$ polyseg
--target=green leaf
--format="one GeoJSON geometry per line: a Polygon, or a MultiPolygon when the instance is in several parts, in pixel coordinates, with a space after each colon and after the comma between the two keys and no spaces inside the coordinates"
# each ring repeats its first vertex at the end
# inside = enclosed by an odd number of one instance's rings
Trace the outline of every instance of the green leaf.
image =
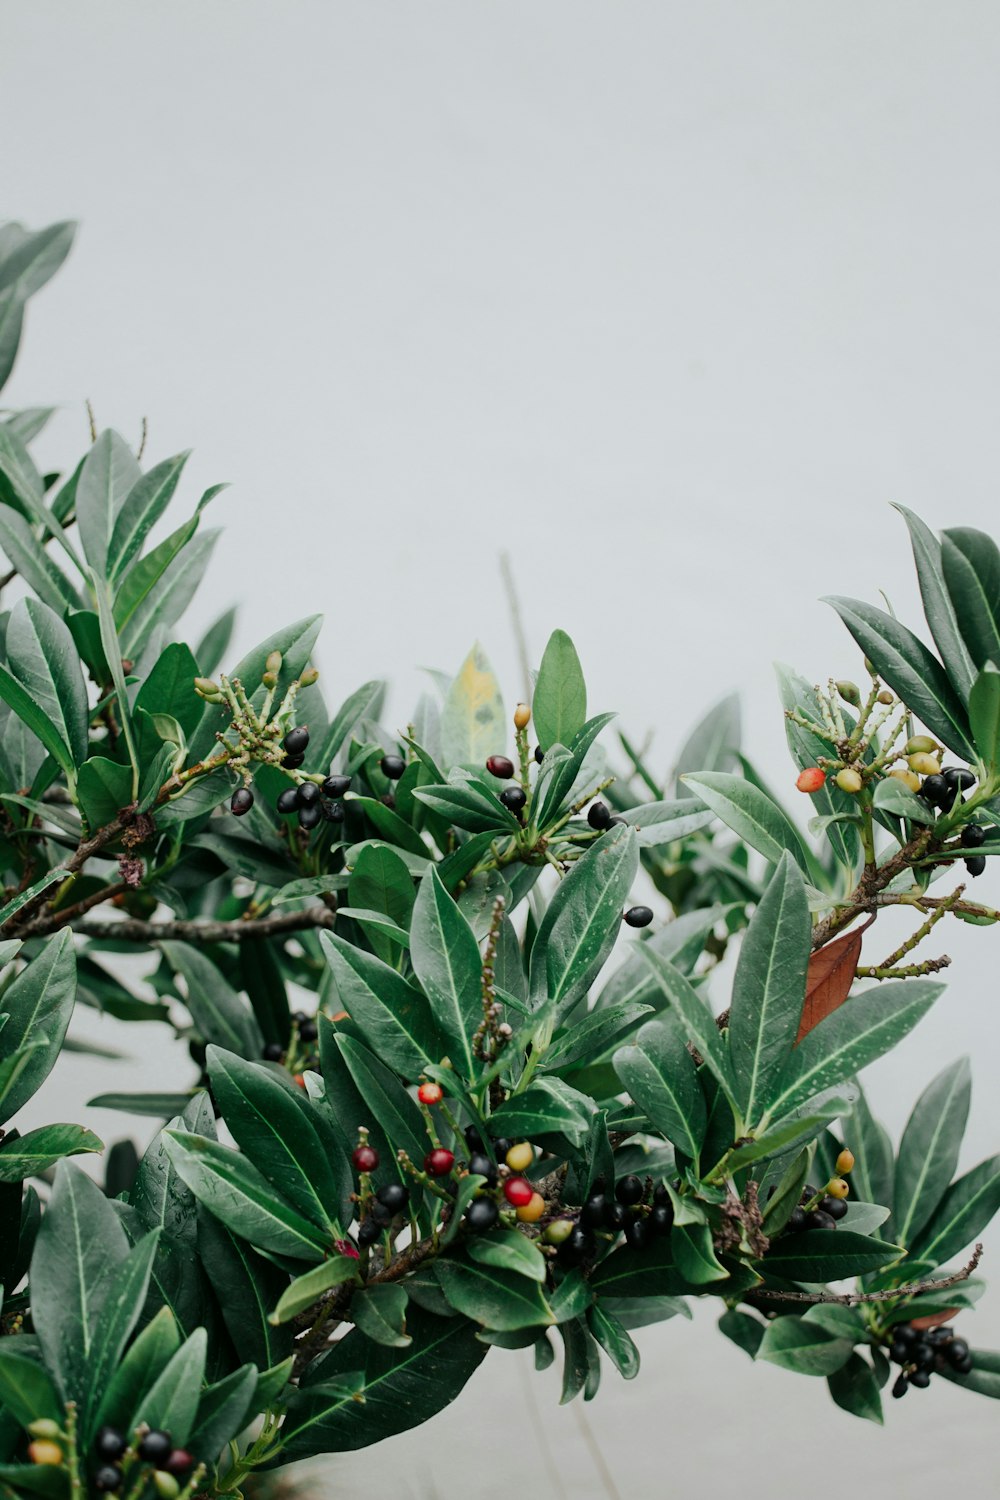
{"type": "Polygon", "coordinates": [[[206,1361],[207,1331],[199,1327],[179,1348],[140,1403],[138,1410],[140,1419],[154,1429],[168,1431],[176,1445],[181,1446],[187,1442],[196,1417],[206,1361]]]}
{"type": "Polygon", "coordinates": [[[80,598],[75,589],[56,565],[23,516],[11,506],[0,504],[0,545],[14,568],[44,604],[61,616],[68,609],[79,608],[80,598]]]}
{"type": "Polygon", "coordinates": [[[157,627],[171,627],[181,618],[191,601],[204,575],[221,532],[217,529],[196,533],[200,518],[197,514],[145,557],[138,559],[123,576],[114,603],[114,617],[126,654],[135,660],[144,649],[157,627]]]}
{"type": "Polygon", "coordinates": [[[413,797],[447,820],[448,824],[474,833],[490,833],[497,837],[511,834],[519,828],[516,819],[499,801],[496,795],[476,778],[457,768],[450,773],[449,783],[414,786],[413,797]]]}
{"type": "Polygon", "coordinates": [[[470,1237],[467,1247],[468,1254],[476,1263],[502,1268],[543,1284],[546,1279],[547,1263],[534,1241],[514,1229],[498,1229],[489,1233],[470,1237]]]}
{"type": "Polygon", "coordinates": [[[472,1051],[471,1039],[482,1019],[482,963],[473,931],[432,867],[421,882],[413,911],[410,933],[410,956],[415,974],[429,1000],[435,1022],[441,1029],[452,1057],[467,1080],[476,1077],[477,1067],[472,1051]]]}
{"type": "Polygon", "coordinates": [[[205,1042],[224,1047],[244,1057],[260,1057],[263,1041],[258,1022],[249,1007],[229,984],[215,964],[193,946],[177,942],[162,942],[160,947],[171,970],[185,981],[184,1002],[200,1035],[205,1042]]]}
{"type": "Polygon", "coordinates": [[[986,767],[995,772],[1000,764],[1000,674],[993,662],[987,662],[973,684],[969,697],[969,715],[972,734],[978,754],[986,767]]]}
{"type": "Polygon", "coordinates": [[[591,1335],[583,1318],[577,1318],[561,1324],[558,1331],[564,1346],[564,1360],[563,1377],[560,1405],[567,1404],[583,1391],[585,1400],[591,1399],[596,1393],[600,1378],[600,1362],[597,1342],[591,1335]]]}
{"type": "Polygon", "coordinates": [[[88,1129],[74,1124],[53,1124],[36,1129],[22,1136],[7,1137],[0,1146],[0,1182],[16,1182],[39,1173],[63,1157],[89,1152],[101,1152],[104,1143],[88,1129]]]}
{"type": "Polygon", "coordinates": [[[824,600],[835,609],[862,650],[874,665],[877,672],[933,734],[957,754],[969,761],[974,758],[964,706],[941,665],[912,633],[886,613],[860,601],[839,597],[831,597],[824,600]]]}
{"type": "Polygon", "coordinates": [[[613,948],[620,930],[622,911],[638,867],[638,851],[635,834],[629,829],[618,826],[603,834],[562,880],[542,919],[531,953],[529,979],[531,1004],[537,1010],[550,1006],[557,1014],[567,1012],[589,989],[613,948]]]}
{"type": "Polygon", "coordinates": [[[287,1286],[288,1277],[270,1261],[259,1255],[242,1239],[234,1235],[202,1205],[197,1206],[197,1243],[198,1253],[218,1300],[227,1329],[238,1357],[262,1370],[275,1366],[289,1355],[292,1345],[292,1329],[274,1327],[269,1320],[271,1312],[287,1286]]]}
{"type": "Polygon", "coordinates": [[[108,552],[116,521],[129,493],[141,478],[141,469],[129,447],[117,433],[107,429],[99,435],[83,464],[76,487],[76,510],[77,524],[85,557],[100,579],[110,575],[108,552]]]}
{"type": "Polygon", "coordinates": [[[162,461],[136,480],[116,515],[107,548],[106,563],[107,576],[113,581],[126,569],[140,551],[150,531],[167,507],[176,489],[189,454],[185,452],[162,461]]]}
{"type": "Polygon", "coordinates": [[[291,1397],[283,1429],[282,1463],[287,1463],[320,1452],[357,1450],[427,1421],[455,1399],[487,1353],[486,1347],[477,1341],[473,1327],[463,1319],[435,1317],[410,1304],[407,1327],[413,1342],[406,1349],[390,1348],[373,1342],[354,1329],[311,1367],[299,1392],[291,1397]],[[363,1371],[364,1404],[354,1399],[349,1388],[337,1393],[332,1384],[356,1371],[363,1371]]]}
{"type": "Polygon", "coordinates": [[[56,1168],[55,1185],[34,1246],[30,1271],[30,1285],[44,1292],[32,1299],[32,1318],[48,1367],[66,1400],[83,1401],[87,1388],[88,1366],[97,1318],[129,1253],[128,1242],[112,1206],[98,1187],[77,1167],[63,1160],[56,1168]]]}
{"type": "Polygon", "coordinates": [[[591,1061],[600,1055],[621,1035],[634,1030],[636,1021],[651,1013],[652,1006],[632,1002],[615,1005],[591,1012],[578,1021],[572,1021],[558,1032],[545,1055],[542,1066],[548,1071],[564,1070],[581,1061],[591,1061]]]}
{"type": "Polygon", "coordinates": [[[132,772],[128,765],[101,756],[94,756],[80,765],[77,783],[77,801],[90,829],[95,830],[111,822],[132,800],[132,772]]]}
{"type": "Polygon", "coordinates": [[[292,1281],[281,1296],[269,1320],[274,1326],[287,1323],[317,1303],[324,1294],[336,1286],[352,1280],[360,1281],[358,1260],[354,1257],[339,1255],[315,1266],[292,1281]]]}
{"type": "MultiPolygon", "coordinates": [[[[0,908],[0,928],[24,906],[53,885],[67,878],[70,872],[62,867],[58,867],[47,872],[25,889],[13,897],[0,908]]],[[[79,827],[73,831],[78,835],[79,827]]]]}
{"type": "Polygon", "coordinates": [[[200,723],[204,704],[194,691],[193,682],[198,672],[198,665],[188,646],[180,642],[170,642],[162,652],[141,686],[135,700],[135,711],[144,710],[152,716],[168,715],[176,721],[185,737],[192,735],[200,723]]]}
{"type": "Polygon", "coordinates": [[[755,1359],[765,1332],[765,1325],[749,1314],[736,1309],[728,1309],[718,1320],[718,1327],[723,1334],[753,1359],[755,1359]]]}
{"type": "Polygon", "coordinates": [[[587,1320],[591,1332],[608,1355],[624,1379],[631,1380],[639,1374],[640,1362],[639,1351],[624,1326],[598,1303],[594,1303],[588,1311],[587,1320]]]}
{"type": "Polygon", "coordinates": [[[71,786],[75,779],[75,763],[73,757],[55,725],[39,707],[28,691],[4,667],[0,666],[0,696],[24,726],[26,726],[59,765],[71,786]]]}
{"type": "Polygon", "coordinates": [[[194,653],[200,675],[212,676],[222,664],[231,643],[237,614],[235,606],[224,611],[211,625],[198,643],[194,653]]]}
{"type": "Polygon", "coordinates": [[[614,1068],[631,1097],[645,1112],[653,1126],[687,1156],[698,1162],[707,1121],[704,1097],[693,1061],[686,1047],[685,1038],[675,1014],[643,1025],[633,1044],[619,1049],[613,1056],[614,1068]]]}
{"type": "Polygon", "coordinates": [[[312,1123],[308,1104],[304,1110],[292,1091],[295,1086],[283,1084],[277,1072],[262,1064],[248,1062],[213,1045],[207,1049],[207,1066],[213,1094],[237,1145],[274,1188],[304,1217],[336,1238],[339,1186],[318,1133],[312,1123]]]}
{"type": "Polygon", "coordinates": [[[914,1107],[902,1137],[896,1166],[892,1219],[892,1237],[901,1245],[908,1246],[925,1226],[948,1188],[955,1170],[968,1117],[971,1092],[971,1072],[968,1058],[962,1058],[940,1073],[926,1089],[914,1107]]]}
{"type": "Polygon", "coordinates": [[[419,1107],[394,1074],[377,1056],[347,1035],[337,1034],[335,1038],[336,1046],[347,1067],[367,1110],[384,1133],[393,1148],[406,1150],[412,1161],[421,1162],[428,1148],[426,1129],[419,1107]]]}
{"type": "Polygon", "coordinates": [[[700,1223],[675,1224],[671,1233],[671,1249],[677,1270],[686,1282],[696,1286],[715,1282],[726,1278],[729,1273],[715,1255],[711,1230],[708,1224],[700,1223]]]}
{"type": "Polygon", "coordinates": [[[445,768],[457,765],[479,766],[506,740],[506,726],[503,702],[498,683],[481,645],[477,642],[472,648],[451,684],[444,702],[441,724],[442,754],[445,768]]]}
{"type": "Polygon", "coordinates": [[[5,384],[13,368],[21,335],[24,308],[28,299],[49,280],[62,263],[69,251],[75,232],[75,224],[66,221],[32,233],[13,223],[4,225],[0,242],[0,388],[5,384]]]}
{"type": "Polygon", "coordinates": [[[56,1420],[61,1426],[65,1416],[63,1406],[52,1380],[44,1366],[18,1352],[19,1338],[7,1337],[0,1344],[0,1409],[7,1409],[24,1428],[38,1419],[56,1420]]]}
{"type": "Polygon", "coordinates": [[[731,1063],[743,1118],[752,1127],[767,1110],[796,1041],[804,1000],[807,970],[811,948],[811,923],[803,878],[791,856],[786,852],[780,859],[743,939],[734,977],[728,1034],[731,1063]]]}
{"type": "Polygon", "coordinates": [[[970,1374],[963,1376],[946,1367],[941,1373],[945,1378],[964,1388],[993,1399],[1000,1399],[1000,1352],[976,1349],[973,1353],[974,1368],[970,1374]]]}
{"type": "Polygon", "coordinates": [[[648,942],[638,948],[660,986],[671,1008],[676,1015],[685,1038],[694,1044],[710,1073],[715,1077],[729,1102],[736,1108],[736,1085],[728,1052],[713,1017],[699,994],[682,974],[648,942]]]}
{"type": "Polygon", "coordinates": [[[179,1175],[199,1200],[235,1234],[243,1237],[262,1250],[317,1263],[330,1246],[330,1238],[296,1211],[242,1155],[214,1140],[190,1133],[166,1130],[164,1136],[167,1152],[179,1175]]]}
{"type": "Polygon", "coordinates": [[[863,1275],[898,1259],[901,1252],[900,1247],[842,1229],[834,1230],[815,1229],[807,1232],[781,1235],[758,1265],[765,1273],[788,1281],[823,1282],[863,1275]]]}
{"type": "Polygon", "coordinates": [[[882,1401],[878,1382],[872,1368],[860,1354],[852,1353],[848,1360],[837,1370],[830,1373],[827,1378],[829,1392],[836,1405],[853,1415],[883,1425],[882,1401]]]}
{"type": "Polygon", "coordinates": [[[934,823],[934,812],[925,801],[919,798],[896,778],[887,777],[877,782],[873,798],[873,806],[881,812],[888,813],[925,825],[934,823]]]}
{"type": "Polygon", "coordinates": [[[801,866],[805,861],[798,834],[781,809],[764,792],[743,777],[723,771],[685,774],[684,783],[731,829],[774,865],[778,864],[783,852],[789,852],[801,866]]]}
{"type": "Polygon", "coordinates": [[[852,1171],[853,1190],[862,1201],[877,1203],[891,1203],[893,1194],[894,1157],[888,1133],[872,1116],[863,1090],[859,1087],[859,1092],[850,1114],[843,1121],[844,1140],[855,1154],[855,1165],[852,1171]]]}
{"type": "Polygon", "coordinates": [[[975,665],[981,669],[989,661],[1000,662],[1000,551],[990,536],[971,528],[953,528],[943,531],[941,539],[941,562],[948,593],[961,634],[975,665]]]}
{"type": "Polygon", "coordinates": [[[639,848],[655,848],[677,841],[709,825],[716,814],[710,809],[692,808],[692,796],[680,800],[653,802],[633,808],[621,814],[626,824],[635,828],[639,848]]]}
{"type": "Polygon", "coordinates": [[[351,1315],[357,1328],[370,1339],[383,1346],[393,1348],[407,1348],[413,1340],[406,1332],[407,1293],[401,1285],[393,1284],[368,1286],[353,1296],[351,1304],[351,1315]]]}
{"type": "Polygon", "coordinates": [[[910,1249],[911,1257],[940,1265],[971,1243],[1000,1210],[1000,1156],[994,1156],[976,1166],[953,1183],[928,1223],[910,1249]]]}
{"type": "MultiPolygon", "coordinates": [[[[406,866],[391,848],[383,844],[370,844],[363,847],[351,873],[348,888],[349,906],[384,914],[400,928],[408,930],[415,899],[413,880],[406,866]]],[[[386,951],[380,951],[380,956],[385,957],[386,951]]]]}
{"type": "Polygon", "coordinates": [[[323,932],[320,936],[320,945],[332,972],[340,1002],[363,1033],[368,1044],[402,1075],[412,1078],[418,1076],[427,1062],[441,1060],[448,1050],[425,997],[394,969],[375,956],[353,946],[335,933],[323,932]]]}
{"type": "Polygon", "coordinates": [[[83,763],[87,755],[89,713],[86,690],[80,670],[78,656],[70,631],[62,619],[43,602],[30,598],[20,599],[11,612],[7,625],[6,642],[8,661],[12,673],[53,727],[75,764],[83,763]]]}
{"type": "Polygon", "coordinates": [[[540,1134],[555,1133],[563,1135],[575,1146],[581,1146],[589,1134],[596,1107],[593,1099],[559,1079],[550,1076],[538,1078],[521,1093],[512,1096],[493,1112],[492,1121],[508,1136],[530,1138],[540,1134]]]}
{"type": "Polygon", "coordinates": [[[386,684],[382,681],[372,680],[364,684],[349,696],[333,716],[324,736],[317,763],[324,770],[332,765],[335,759],[347,745],[354,731],[362,719],[377,719],[381,713],[386,684]]]}
{"type": "Polygon", "coordinates": [[[85,1387],[80,1414],[80,1429],[85,1443],[94,1429],[93,1421],[143,1309],[161,1233],[156,1230],[141,1239],[117,1270],[113,1283],[103,1304],[88,1357],[85,1387]]]}
{"type": "Polygon", "coordinates": [[[902,505],[894,503],[894,508],[903,516],[909,530],[925,617],[941,658],[961,699],[966,702],[975,674],[975,669],[962,637],[944,578],[941,544],[922,520],[902,505]]]}
{"type": "Polygon", "coordinates": [[[435,1275],[450,1305],[481,1326],[502,1331],[506,1331],[537,1325],[542,1326],[554,1324],[554,1314],[539,1285],[518,1272],[461,1258],[446,1258],[435,1262],[435,1275]]]}
{"type": "Polygon", "coordinates": [[[176,1320],[170,1307],[162,1306],[130,1345],[107,1387],[94,1424],[95,1429],[105,1423],[130,1432],[134,1429],[136,1407],[144,1394],[153,1384],[180,1346],[181,1341],[176,1320]]]}
{"type": "Polygon", "coordinates": [[[803,1375],[828,1376],[845,1364],[853,1351],[853,1339],[846,1337],[839,1337],[814,1321],[808,1313],[803,1316],[783,1316],[775,1319],[766,1326],[755,1359],[769,1362],[803,1375]]]}
{"type": "Polygon", "coordinates": [[[735,692],[722,699],[709,710],[690,733],[679,754],[674,775],[677,786],[677,797],[690,798],[695,795],[684,780],[688,773],[724,771],[734,763],[741,741],[741,713],[739,696],[735,692]]]}
{"type": "Polygon", "coordinates": [[[944,986],[923,979],[878,984],[848,998],[840,1007],[811,1030],[795,1050],[777,1082],[767,1112],[767,1119],[778,1119],[807,1103],[812,1097],[836,1085],[887,1052],[908,1034],[940,995],[944,986]]]}
{"type": "Polygon", "coordinates": [[[793,1210],[800,1204],[802,1191],[807,1181],[811,1164],[815,1154],[815,1147],[807,1146],[794,1158],[774,1185],[764,1209],[762,1226],[764,1233],[773,1238],[785,1225],[793,1210]]]}
{"type": "Polygon", "coordinates": [[[10,984],[2,997],[2,1008],[9,1018],[0,1033],[0,1057],[10,1057],[25,1043],[43,1041],[49,1044],[34,1051],[20,1070],[17,1078],[3,1093],[4,1118],[9,1118],[37,1091],[54,1066],[63,1045],[74,1003],[76,987],[76,965],[71,932],[66,929],[46,940],[43,948],[10,984]]]}
{"type": "Polygon", "coordinates": [[[205,1456],[210,1462],[215,1460],[226,1443],[236,1438],[247,1424],[254,1413],[262,1409],[257,1403],[258,1371],[254,1365],[248,1364],[237,1369],[220,1381],[201,1392],[194,1422],[187,1441],[190,1451],[205,1456]]]}
{"type": "Polygon", "coordinates": [[[568,745],[585,722],[587,701],[586,687],[578,655],[571,639],[564,631],[557,629],[550,636],[543,655],[532,699],[532,714],[539,741],[545,751],[555,744],[568,745]]]}

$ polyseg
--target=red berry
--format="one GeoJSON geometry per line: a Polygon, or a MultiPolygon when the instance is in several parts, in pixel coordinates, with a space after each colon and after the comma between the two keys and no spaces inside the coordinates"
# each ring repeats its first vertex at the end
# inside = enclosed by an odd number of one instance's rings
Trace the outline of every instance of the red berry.
{"type": "Polygon", "coordinates": [[[801,772],[796,781],[796,786],[799,791],[806,793],[815,793],[823,787],[826,779],[825,774],[820,767],[807,767],[801,772]]]}
{"type": "Polygon", "coordinates": [[[425,1082],[418,1087],[418,1098],[421,1103],[428,1105],[440,1103],[443,1097],[443,1090],[437,1082],[425,1082]]]}
{"type": "Polygon", "coordinates": [[[504,1184],[504,1194],[508,1202],[515,1208],[521,1208],[530,1203],[534,1196],[534,1190],[531,1184],[525,1177],[510,1177],[504,1184]]]}
{"type": "Polygon", "coordinates": [[[453,1153],[445,1148],[438,1147],[428,1153],[424,1158],[423,1167],[428,1176],[437,1177],[448,1175],[452,1170],[455,1158],[453,1153]]]}
{"type": "Polygon", "coordinates": [[[375,1149],[367,1145],[362,1145],[355,1148],[352,1154],[352,1160],[355,1167],[359,1172],[369,1173],[375,1170],[379,1164],[379,1157],[375,1149]]]}
{"type": "Polygon", "coordinates": [[[165,1471],[176,1476],[183,1476],[194,1467],[196,1461],[192,1454],[183,1448],[173,1449],[163,1466],[165,1471]]]}
{"type": "Polygon", "coordinates": [[[490,756],[486,762],[486,769],[496,778],[502,780],[509,780],[514,774],[514,765],[509,757],[500,754],[490,756]]]}
{"type": "Polygon", "coordinates": [[[294,1074],[294,1081],[300,1088],[305,1089],[306,1087],[306,1082],[303,1074],[294,1074]]]}

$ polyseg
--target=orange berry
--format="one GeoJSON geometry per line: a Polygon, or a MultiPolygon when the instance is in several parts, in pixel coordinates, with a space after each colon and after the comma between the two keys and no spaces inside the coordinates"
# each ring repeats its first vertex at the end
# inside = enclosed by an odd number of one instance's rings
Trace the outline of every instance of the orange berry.
{"type": "Polygon", "coordinates": [[[514,724],[516,729],[521,730],[525,729],[529,723],[531,718],[531,708],[525,703],[522,702],[517,705],[514,715],[514,724]]]}
{"type": "Polygon", "coordinates": [[[844,1148],[837,1157],[836,1164],[836,1172],[842,1176],[848,1175],[852,1170],[855,1164],[855,1157],[852,1151],[848,1148],[844,1148]]]}
{"type": "Polygon", "coordinates": [[[439,1104],[443,1098],[443,1090],[439,1083],[433,1082],[425,1082],[418,1087],[418,1100],[425,1105],[439,1104]]]}
{"type": "Polygon", "coordinates": [[[529,1223],[537,1222],[545,1212],[545,1200],[539,1193],[534,1192],[528,1203],[516,1208],[516,1216],[519,1221],[529,1223]]]}
{"type": "Polygon", "coordinates": [[[827,1196],[837,1199],[844,1199],[848,1197],[850,1189],[848,1183],[840,1177],[830,1179],[826,1187],[827,1196]]]}
{"type": "Polygon", "coordinates": [[[306,1087],[306,1082],[303,1074],[296,1074],[294,1077],[294,1081],[300,1088],[305,1089],[306,1087]]]}
{"type": "Polygon", "coordinates": [[[64,1456],[62,1448],[55,1442],[47,1440],[35,1440],[28,1445],[28,1455],[32,1463],[40,1465],[58,1466],[63,1464],[64,1456]]]}
{"type": "Polygon", "coordinates": [[[825,774],[820,767],[808,767],[801,772],[796,781],[796,786],[799,791],[806,793],[814,793],[822,789],[826,779],[825,774]]]}

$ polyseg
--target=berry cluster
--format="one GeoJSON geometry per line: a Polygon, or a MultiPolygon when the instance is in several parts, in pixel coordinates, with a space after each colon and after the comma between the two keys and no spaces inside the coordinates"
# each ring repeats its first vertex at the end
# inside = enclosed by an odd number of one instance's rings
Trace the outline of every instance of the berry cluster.
{"type": "MultiPolygon", "coordinates": [[[[409,1188],[397,1181],[391,1181],[381,1185],[371,1193],[369,1184],[362,1182],[362,1192],[359,1198],[361,1214],[357,1236],[358,1244],[363,1248],[371,1247],[392,1224],[395,1218],[406,1211],[410,1197],[409,1188]]],[[[379,1157],[377,1151],[367,1143],[366,1132],[361,1132],[364,1138],[352,1153],[353,1166],[364,1178],[379,1168],[379,1157]]]]}
{"type": "Polygon", "coordinates": [[[564,1264],[574,1266],[592,1258],[597,1248],[599,1233],[624,1234],[626,1244],[635,1251],[647,1250],[656,1235],[669,1232],[673,1225],[674,1211],[668,1187],[661,1183],[655,1187],[632,1173],[618,1180],[611,1195],[606,1190],[606,1179],[597,1177],[576,1221],[569,1230],[559,1237],[558,1259],[564,1264]]]}
{"type": "MultiPolygon", "coordinates": [[[[194,1468],[196,1460],[186,1449],[175,1447],[169,1432],[156,1429],[144,1431],[140,1430],[134,1453],[140,1463],[152,1466],[154,1487],[161,1500],[176,1500],[181,1488],[180,1481],[194,1468]]],[[[125,1471],[122,1461],[128,1459],[129,1446],[126,1436],[113,1426],[103,1426],[97,1433],[94,1446],[95,1457],[100,1461],[94,1473],[94,1486],[101,1493],[117,1493],[122,1487],[125,1471]]]]}
{"type": "Polygon", "coordinates": [[[923,1389],[929,1385],[932,1372],[941,1372],[949,1368],[961,1375],[968,1375],[974,1366],[967,1341],[958,1337],[945,1324],[927,1329],[919,1329],[910,1324],[902,1324],[891,1330],[890,1360],[903,1367],[892,1388],[893,1397],[899,1399],[912,1386],[923,1389]]]}

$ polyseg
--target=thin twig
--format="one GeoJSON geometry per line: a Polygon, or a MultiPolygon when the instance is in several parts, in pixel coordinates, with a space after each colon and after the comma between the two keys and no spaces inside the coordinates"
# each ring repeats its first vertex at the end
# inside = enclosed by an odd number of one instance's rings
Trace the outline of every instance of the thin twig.
{"type": "Polygon", "coordinates": [[[81,936],[148,943],[164,940],[180,940],[199,943],[218,943],[256,939],[315,928],[332,929],[337,917],[325,906],[316,905],[304,909],[260,918],[245,918],[228,921],[171,920],[158,922],[127,918],[82,923],[74,929],[81,936]]]}
{"type": "Polygon", "coordinates": [[[971,1276],[978,1266],[983,1254],[983,1244],[977,1243],[972,1258],[963,1268],[947,1277],[935,1280],[929,1279],[878,1291],[839,1294],[828,1292],[812,1293],[759,1288],[748,1294],[747,1300],[761,1299],[809,1304],[831,1304],[849,1307],[869,1303],[877,1303],[912,1297],[930,1291],[941,1291],[963,1282],[971,1276]]]}

